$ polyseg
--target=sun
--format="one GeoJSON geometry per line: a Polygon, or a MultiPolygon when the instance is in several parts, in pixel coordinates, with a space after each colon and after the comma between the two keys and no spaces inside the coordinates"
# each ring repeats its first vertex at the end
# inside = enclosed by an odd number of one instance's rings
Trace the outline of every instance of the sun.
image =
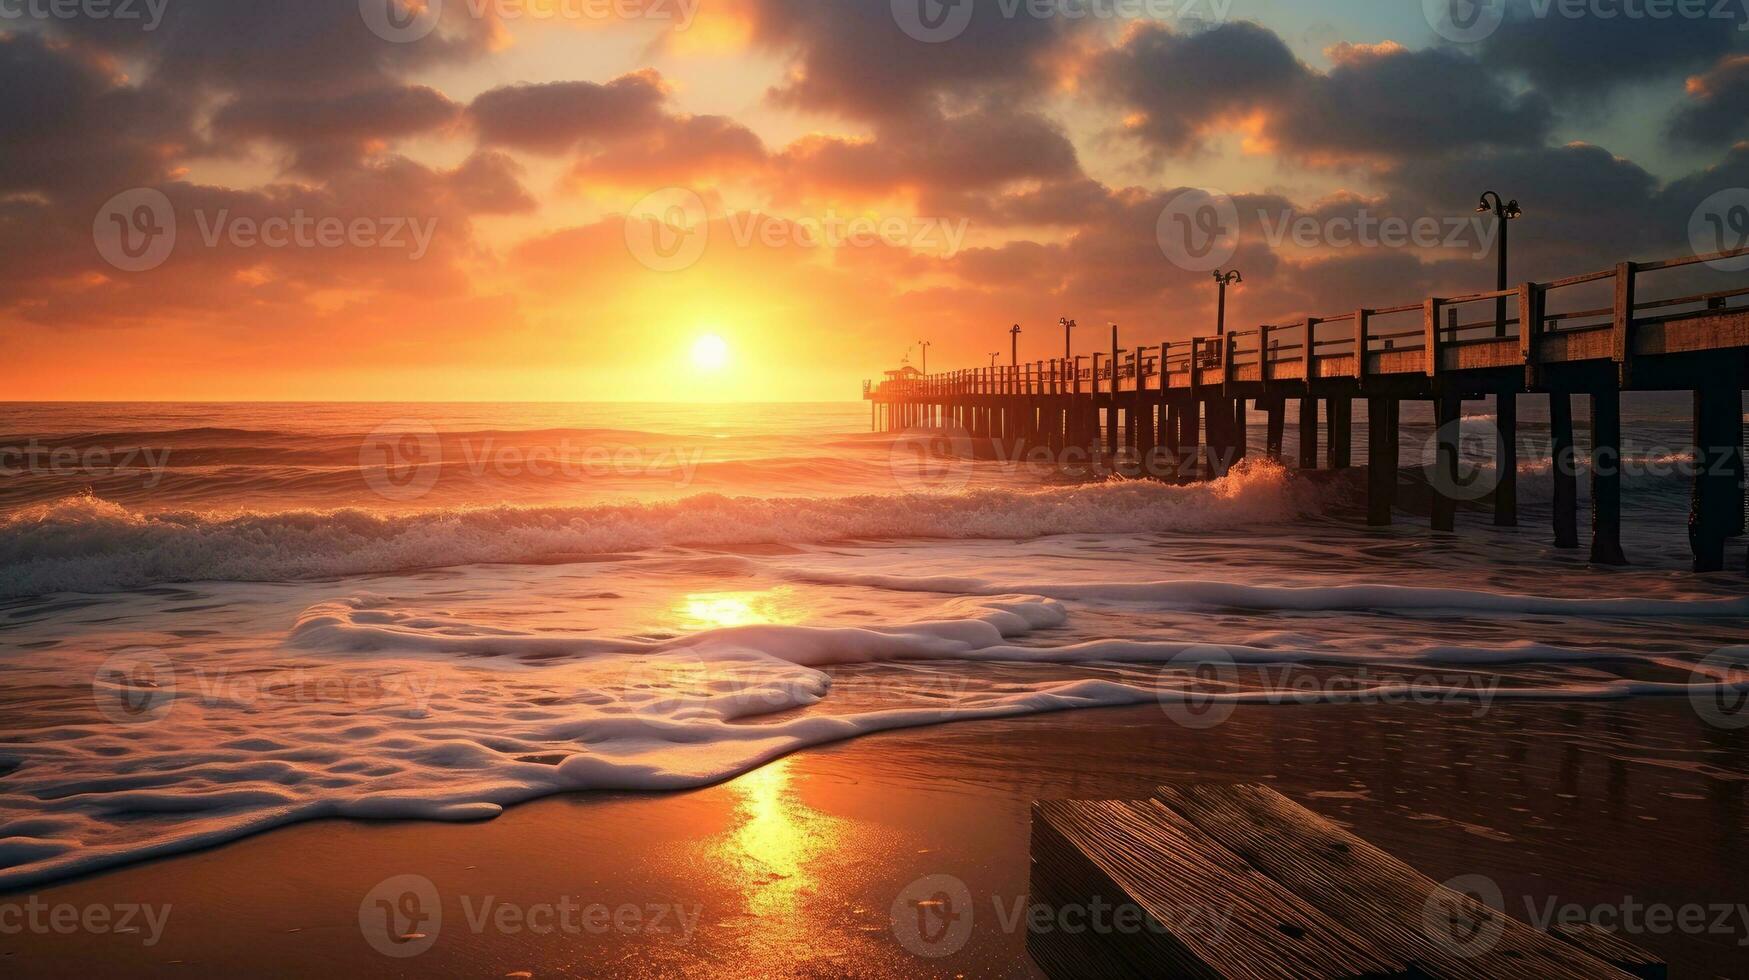
{"type": "Polygon", "coordinates": [[[711,373],[719,372],[728,367],[731,357],[729,346],[720,336],[709,334],[699,338],[692,347],[691,355],[694,366],[702,372],[711,373]]]}

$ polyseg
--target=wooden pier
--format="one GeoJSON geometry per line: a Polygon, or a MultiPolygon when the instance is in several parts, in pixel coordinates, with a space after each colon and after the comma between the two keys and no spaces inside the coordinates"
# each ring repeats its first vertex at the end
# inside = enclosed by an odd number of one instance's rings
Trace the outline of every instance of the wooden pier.
{"type": "Polygon", "coordinates": [[[1502,527],[1518,524],[1517,396],[1530,393],[1549,397],[1554,483],[1552,504],[1555,546],[1579,547],[1573,398],[1590,398],[1591,561],[1602,565],[1626,564],[1621,538],[1621,394],[1625,391],[1693,391],[1695,464],[1690,534],[1697,572],[1725,568],[1727,541],[1744,533],[1744,433],[1742,393],[1749,380],[1749,306],[1731,300],[1749,296],[1749,272],[1736,273],[1740,288],[1661,299],[1646,298],[1688,270],[1749,255],[1746,248],[1648,263],[1623,262],[1607,270],[1505,290],[1450,297],[1139,347],[1122,347],[1114,325],[1109,352],[926,375],[911,373],[864,385],[875,430],[945,429],[1006,444],[1011,457],[1036,448],[1147,461],[1144,473],[1175,479],[1217,478],[1254,450],[1281,458],[1288,402],[1298,402],[1299,467],[1341,469],[1353,465],[1352,419],[1355,399],[1364,399],[1369,432],[1368,523],[1390,525],[1398,488],[1401,403],[1431,402],[1439,428],[1431,520],[1434,530],[1453,531],[1461,493],[1458,438],[1464,400],[1498,399],[1493,521],[1502,527]],[[1264,447],[1248,446],[1246,418],[1252,408],[1266,415],[1264,447]]]}

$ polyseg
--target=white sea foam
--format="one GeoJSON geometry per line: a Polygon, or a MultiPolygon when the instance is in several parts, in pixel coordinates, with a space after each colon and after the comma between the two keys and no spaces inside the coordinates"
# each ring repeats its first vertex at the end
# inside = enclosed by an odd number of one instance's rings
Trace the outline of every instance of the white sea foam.
{"type": "MultiPolygon", "coordinates": [[[[893,729],[1090,707],[1181,701],[1183,671],[1199,664],[1451,665],[1467,673],[1485,665],[1540,664],[1527,683],[1489,691],[1492,697],[1591,699],[1749,687],[1738,678],[1701,675],[1692,683],[1607,677],[1591,669],[1553,680],[1549,664],[1626,660],[1687,672],[1686,661],[1611,650],[1576,650],[1524,642],[1491,649],[1447,644],[1388,654],[1295,645],[1287,634],[1261,638],[1274,645],[1209,646],[1189,640],[1100,640],[1054,647],[1031,645],[1071,615],[1060,600],[1031,594],[952,599],[925,621],[866,627],[754,626],[714,630],[665,641],[506,629],[361,594],[312,606],[297,620],[283,647],[230,652],[222,665],[195,654],[157,668],[148,684],[134,672],[100,669],[73,652],[35,667],[48,689],[74,689],[97,675],[97,702],[150,706],[129,725],[62,708],[30,738],[8,742],[0,764],[10,769],[0,801],[0,889],[25,887],[118,863],[200,847],[299,821],[328,817],[466,820],[491,818],[507,805],[554,793],[593,790],[676,790],[718,782],[805,747],[893,729]],[[838,715],[816,710],[833,688],[824,666],[903,661],[1032,664],[1166,664],[1163,669],[967,689],[965,664],[910,678],[916,695],[898,706],[838,715]],[[296,671],[286,682],[240,681],[296,671]],[[318,695],[325,685],[348,693],[340,699],[318,695]]],[[[1367,685],[1331,689],[1320,701],[1362,701],[1390,682],[1381,677],[1367,685]]],[[[1270,692],[1238,688],[1197,695],[1209,700],[1266,701],[1270,692]]],[[[1473,697],[1477,689],[1455,685],[1451,698],[1473,697]]]]}

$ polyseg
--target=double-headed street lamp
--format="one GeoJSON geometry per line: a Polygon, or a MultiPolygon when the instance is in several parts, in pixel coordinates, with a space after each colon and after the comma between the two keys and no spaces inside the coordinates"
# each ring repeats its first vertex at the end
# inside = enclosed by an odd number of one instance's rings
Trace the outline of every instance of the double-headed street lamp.
{"type": "Polygon", "coordinates": [[[1075,320],[1067,318],[1060,318],[1059,325],[1063,327],[1065,339],[1065,361],[1072,359],[1072,331],[1078,326],[1075,320]]]}
{"type": "Polygon", "coordinates": [[[1213,275],[1218,285],[1217,320],[1217,336],[1224,336],[1224,328],[1226,309],[1226,297],[1228,287],[1242,283],[1243,279],[1241,273],[1235,269],[1224,272],[1215,269],[1213,275]]]}
{"type": "MultiPolygon", "coordinates": [[[[1509,285],[1508,261],[1509,253],[1509,222],[1524,216],[1517,199],[1506,201],[1496,192],[1490,190],[1482,193],[1476,214],[1495,213],[1498,223],[1497,266],[1496,289],[1504,291],[1509,285]]],[[[1496,337],[1505,337],[1506,299],[1502,296],[1496,300],[1496,337]]]]}
{"type": "Polygon", "coordinates": [[[924,340],[916,342],[922,351],[922,373],[927,375],[927,359],[928,349],[932,346],[932,342],[924,340]]]}

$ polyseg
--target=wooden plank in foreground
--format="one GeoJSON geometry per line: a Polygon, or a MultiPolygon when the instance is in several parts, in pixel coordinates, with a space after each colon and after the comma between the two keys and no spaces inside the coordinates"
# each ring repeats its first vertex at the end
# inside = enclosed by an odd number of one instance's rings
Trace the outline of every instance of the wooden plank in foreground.
{"type": "Polygon", "coordinates": [[[1556,925],[1549,933],[1570,943],[1592,956],[1643,980],[1667,980],[1668,970],[1666,963],[1653,954],[1604,929],[1587,923],[1571,925],[1556,925]]]}
{"type": "Polygon", "coordinates": [[[1162,787],[1156,795],[1176,813],[1322,912],[1364,936],[1374,946],[1407,958],[1420,974],[1451,980],[1594,980],[1629,976],[1569,943],[1536,930],[1475,899],[1433,882],[1400,860],[1263,785],[1162,787]]]}
{"type": "Polygon", "coordinates": [[[1036,962],[1052,977],[1182,977],[1242,980],[1409,976],[1405,965],[1257,871],[1159,802],[1153,801],[1047,801],[1033,806],[1032,903],[1059,911],[1076,909],[1077,925],[1088,907],[1132,909],[1131,925],[1113,929],[1028,929],[1028,948],[1036,962]]]}

